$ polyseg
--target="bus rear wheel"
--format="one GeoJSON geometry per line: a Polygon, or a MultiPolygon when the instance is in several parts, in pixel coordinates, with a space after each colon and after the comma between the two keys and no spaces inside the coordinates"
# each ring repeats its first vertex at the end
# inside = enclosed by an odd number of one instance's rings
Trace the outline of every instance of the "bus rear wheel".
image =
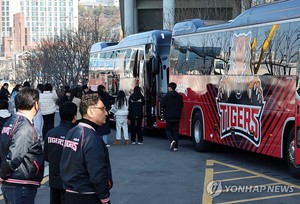
{"type": "Polygon", "coordinates": [[[201,152],[203,152],[210,151],[212,147],[212,144],[204,140],[204,139],[203,120],[201,115],[200,112],[197,112],[194,117],[193,119],[192,126],[192,134],[194,146],[196,151],[201,152]]]}
{"type": "Polygon", "coordinates": [[[294,178],[300,178],[300,166],[295,165],[295,156],[294,158],[295,153],[295,149],[294,144],[295,146],[294,133],[294,127],[290,132],[288,138],[286,150],[286,158],[288,166],[289,169],[291,173],[294,178]]]}

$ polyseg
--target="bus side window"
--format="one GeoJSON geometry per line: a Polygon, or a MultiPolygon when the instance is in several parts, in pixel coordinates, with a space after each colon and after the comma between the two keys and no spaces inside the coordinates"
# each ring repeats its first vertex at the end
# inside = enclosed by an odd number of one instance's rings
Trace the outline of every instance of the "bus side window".
{"type": "Polygon", "coordinates": [[[289,43],[290,43],[289,47],[291,48],[290,51],[290,53],[288,53],[289,59],[288,63],[289,71],[289,75],[295,75],[299,76],[300,72],[299,73],[300,65],[300,55],[299,57],[300,51],[300,23],[298,22],[294,22],[296,23],[291,23],[289,29],[290,27],[290,38],[289,43]]]}
{"type": "Polygon", "coordinates": [[[177,62],[175,66],[175,70],[179,71],[178,72],[178,74],[186,74],[186,73],[188,69],[188,65],[186,59],[186,52],[182,52],[180,51],[179,53],[177,62]]]}
{"type": "MultiPolygon", "coordinates": [[[[134,56],[134,61],[133,65],[132,69],[133,67],[132,74],[135,79],[136,78],[139,76],[139,59],[138,61],[139,52],[137,49],[136,52],[134,56]]],[[[131,77],[130,75],[129,77],[131,77]]]]}

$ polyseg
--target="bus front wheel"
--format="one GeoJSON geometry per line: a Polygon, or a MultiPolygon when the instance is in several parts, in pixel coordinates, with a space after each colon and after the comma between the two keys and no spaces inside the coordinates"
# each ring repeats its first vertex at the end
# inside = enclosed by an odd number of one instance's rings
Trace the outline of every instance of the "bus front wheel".
{"type": "Polygon", "coordinates": [[[295,146],[294,133],[294,129],[293,127],[291,131],[290,131],[287,143],[286,154],[286,158],[289,169],[291,173],[294,178],[300,178],[300,166],[296,165],[295,164],[295,146]]]}
{"type": "Polygon", "coordinates": [[[201,115],[200,112],[197,112],[194,117],[193,119],[192,126],[192,134],[194,146],[196,151],[201,152],[205,152],[211,150],[212,146],[212,144],[204,140],[204,139],[203,120],[201,115]]]}

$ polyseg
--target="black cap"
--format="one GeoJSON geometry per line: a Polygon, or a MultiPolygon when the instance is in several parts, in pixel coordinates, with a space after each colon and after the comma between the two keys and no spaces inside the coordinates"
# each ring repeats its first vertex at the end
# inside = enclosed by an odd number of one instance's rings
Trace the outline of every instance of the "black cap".
{"type": "Polygon", "coordinates": [[[168,87],[171,87],[174,92],[177,86],[176,83],[172,82],[171,81],[168,85],[168,87]]]}

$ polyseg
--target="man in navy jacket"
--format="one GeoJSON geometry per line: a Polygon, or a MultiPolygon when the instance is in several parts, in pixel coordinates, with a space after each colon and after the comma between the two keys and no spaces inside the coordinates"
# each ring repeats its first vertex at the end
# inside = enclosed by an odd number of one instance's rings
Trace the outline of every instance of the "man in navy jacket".
{"type": "Polygon", "coordinates": [[[106,204],[110,203],[110,194],[109,190],[111,189],[113,184],[112,181],[111,167],[109,157],[108,150],[103,140],[96,131],[98,127],[106,122],[107,112],[105,107],[98,94],[84,94],[81,100],[80,109],[83,117],[80,121],[78,125],[71,129],[68,133],[65,139],[60,165],[60,170],[66,192],[65,195],[65,203],[80,204],[100,204],[98,203],[106,204]]]}
{"type": "Polygon", "coordinates": [[[76,122],[77,107],[75,103],[69,102],[64,102],[59,108],[59,112],[61,120],[58,126],[48,131],[45,138],[44,148],[44,152],[45,160],[49,162],[49,175],[50,197],[50,204],[64,204],[64,197],[65,191],[63,187],[63,183],[60,174],[60,170],[59,166],[65,137],[70,129],[74,127],[74,123],[76,122]]]}
{"type": "Polygon", "coordinates": [[[178,141],[179,123],[183,106],[183,100],[181,95],[175,91],[177,86],[176,83],[173,82],[169,83],[168,88],[169,92],[166,94],[162,100],[161,105],[164,109],[164,118],[166,122],[166,135],[170,142],[170,149],[171,151],[176,150],[174,151],[178,150],[178,141]]]}

